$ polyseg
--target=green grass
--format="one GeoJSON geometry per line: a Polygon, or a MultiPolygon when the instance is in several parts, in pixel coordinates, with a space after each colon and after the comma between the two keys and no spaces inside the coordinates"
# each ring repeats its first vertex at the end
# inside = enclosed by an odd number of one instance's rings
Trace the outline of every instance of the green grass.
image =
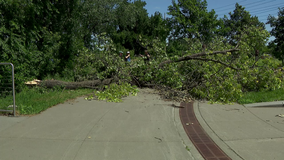
{"type": "Polygon", "coordinates": [[[254,103],[265,102],[270,102],[275,101],[284,100],[284,89],[278,89],[273,91],[269,91],[251,92],[245,93],[243,97],[237,101],[239,102],[237,103],[244,104],[254,103]]]}
{"type": "MultiPolygon", "coordinates": [[[[249,92],[245,93],[243,97],[238,100],[238,103],[243,104],[255,103],[264,102],[268,102],[284,100],[284,89],[276,89],[278,90],[270,91],[265,91],[253,92],[249,92]]],[[[280,60],[273,58],[271,59],[275,65],[276,63],[278,67],[281,67],[282,62],[280,60]]],[[[259,59],[258,64],[258,66],[262,66],[267,65],[264,63],[266,59],[259,59]]]]}
{"type": "MultiPolygon", "coordinates": [[[[61,88],[54,89],[34,88],[31,89],[26,89],[16,95],[16,97],[17,113],[21,115],[30,115],[37,114],[55,105],[65,102],[66,100],[73,99],[77,97],[89,94],[93,92],[95,90],[87,89],[69,90],[65,90],[61,88]]],[[[0,109],[2,109],[7,110],[7,106],[12,104],[13,103],[12,98],[12,96],[8,96],[5,98],[1,98],[0,101],[0,105],[1,103],[0,109]]]]}

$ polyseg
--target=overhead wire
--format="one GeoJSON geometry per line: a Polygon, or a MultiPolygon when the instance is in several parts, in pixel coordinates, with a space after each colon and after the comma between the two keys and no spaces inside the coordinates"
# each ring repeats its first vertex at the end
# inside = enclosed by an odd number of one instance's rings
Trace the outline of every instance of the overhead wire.
{"type": "MultiPolygon", "coordinates": [[[[259,21],[265,23],[265,25],[268,30],[271,30],[268,28],[270,28],[268,24],[266,24],[268,20],[267,19],[269,15],[274,16],[274,17],[277,16],[278,9],[276,8],[283,7],[284,3],[279,3],[277,4],[273,4],[263,7],[257,8],[253,7],[252,12],[248,6],[246,9],[246,11],[250,11],[248,12],[253,16],[254,16],[258,17],[259,21]]],[[[215,13],[221,18],[222,17],[224,17],[224,15],[228,15],[229,11],[227,14],[218,14],[218,12],[215,13]]],[[[258,4],[257,4],[255,5],[258,6],[262,6],[258,4]]],[[[262,3],[263,6],[264,4],[262,3]]]]}
{"type": "Polygon", "coordinates": [[[269,11],[276,11],[277,12],[278,11],[277,8],[268,8],[270,9],[266,9],[261,11],[253,12],[249,12],[253,14],[258,14],[267,13],[269,11]]]}
{"type": "MultiPolygon", "coordinates": [[[[247,6],[254,5],[257,3],[260,3],[266,0],[259,0],[261,1],[253,2],[252,2],[248,4],[242,4],[247,6]]],[[[241,4],[240,3],[240,5],[241,5],[241,4]]]]}
{"type": "Polygon", "coordinates": [[[263,3],[259,3],[259,4],[255,5],[255,3],[251,3],[251,5],[244,4],[242,6],[248,7],[249,6],[250,8],[254,8],[258,6],[260,6],[265,4],[270,3],[276,0],[270,0],[270,1],[267,1],[263,3]],[[251,6],[252,5],[252,6],[251,6]]]}
{"type": "MultiPolygon", "coordinates": [[[[256,9],[250,9],[250,11],[260,10],[264,8],[267,8],[267,6],[263,6],[265,7],[260,7],[259,9],[259,7],[256,9]]],[[[275,7],[276,6],[283,5],[284,3],[279,3],[277,4],[271,5],[268,7],[275,7]]],[[[249,8],[251,8],[250,6],[249,8]]]]}
{"type": "MultiPolygon", "coordinates": [[[[268,7],[270,8],[264,7],[261,8],[268,8],[266,9],[262,10],[264,9],[261,10],[257,9],[252,12],[251,12],[252,11],[248,9],[245,11],[249,11],[250,13],[250,14],[254,15],[255,14],[261,14],[266,13],[270,11],[273,11],[277,8],[273,7],[268,7]]],[[[221,14],[219,12],[219,15],[227,15],[229,13],[223,13],[225,12],[221,13],[221,14]]],[[[280,4],[284,4],[284,3],[280,3],[280,4]]],[[[277,5],[273,5],[271,6],[275,6],[277,5]]]]}
{"type": "MultiPolygon", "coordinates": [[[[228,6],[230,6],[236,3],[231,3],[233,4],[227,4],[229,5],[222,6],[218,8],[214,8],[218,10],[220,8],[224,8],[228,6]]],[[[245,1],[246,1],[248,0],[245,0],[241,1],[238,3],[245,1]]]]}
{"type": "Polygon", "coordinates": [[[263,10],[260,11],[259,9],[257,12],[250,12],[251,15],[254,15],[258,17],[259,19],[259,21],[264,22],[264,21],[267,22],[267,19],[269,15],[273,16],[277,16],[277,11],[275,7],[270,7],[270,8],[263,10]],[[266,18],[263,18],[264,17],[266,18]]]}
{"type": "MultiPolygon", "coordinates": [[[[239,4],[242,6],[246,8],[253,8],[263,5],[267,3],[269,3],[273,1],[276,1],[274,0],[273,0],[262,3],[261,2],[265,1],[263,0],[255,2],[246,4],[239,4]],[[251,6],[252,5],[254,6],[251,6]]],[[[221,11],[215,11],[221,13],[221,15],[229,14],[227,12],[228,10],[232,10],[233,9],[229,8],[221,11]]],[[[282,4],[281,2],[280,4],[282,4]]]]}
{"type": "MultiPolygon", "coordinates": [[[[245,7],[245,10],[248,11],[251,15],[259,17],[259,18],[268,16],[269,14],[271,15],[275,15],[275,13],[277,11],[276,7],[282,7],[282,5],[284,5],[283,1],[282,3],[278,3],[277,2],[280,2],[276,0],[260,0],[252,2],[244,3],[248,1],[247,0],[243,0],[241,1],[235,2],[238,3],[242,6],[245,7]],[[264,4],[268,4],[269,2],[269,6],[264,4]],[[268,15],[263,15],[263,14],[267,14],[268,15]],[[276,11],[274,12],[271,11],[276,11]]],[[[216,8],[211,8],[214,9],[216,14],[220,17],[225,16],[223,15],[228,15],[229,11],[233,11],[233,4],[235,4],[236,3],[233,3],[226,5],[216,8]],[[230,6],[232,7],[227,7],[230,6]]]]}
{"type": "MultiPolygon", "coordinates": [[[[264,4],[260,2],[264,1],[262,0],[256,2],[245,4],[241,4],[239,1],[239,5],[243,6],[247,6],[254,5],[255,7],[255,4],[260,4],[258,3],[264,4]]],[[[217,12],[222,12],[227,10],[231,10],[228,8],[227,9],[220,11],[217,12]]],[[[238,3],[237,1],[235,4],[238,3]]],[[[269,3],[267,2],[266,2],[264,3],[269,3]]],[[[271,0],[273,1],[275,0],[271,0]]],[[[234,5],[234,7],[235,7],[235,6],[234,5]]],[[[214,10],[215,10],[215,9],[214,8],[214,10]]],[[[218,10],[218,9],[217,8],[217,10],[218,10]]]]}
{"type": "Polygon", "coordinates": [[[260,18],[264,17],[268,17],[269,15],[273,16],[277,16],[277,13],[273,13],[273,14],[266,15],[258,16],[260,18]]]}
{"type": "MultiPolygon", "coordinates": [[[[237,2],[235,2],[242,6],[246,8],[244,9],[249,12],[251,15],[252,16],[256,16],[259,20],[259,21],[264,23],[267,29],[267,30],[271,30],[271,26],[270,28],[269,24],[266,24],[268,20],[267,19],[269,15],[274,16],[274,17],[277,16],[278,8],[284,7],[284,3],[283,2],[279,3],[281,1],[275,0],[271,0],[265,1],[267,0],[254,1],[256,2],[242,3],[247,1],[246,0],[237,2]]],[[[215,12],[220,18],[225,15],[228,15],[229,12],[233,12],[235,8],[235,5],[229,4],[230,5],[226,5],[216,8],[214,8],[215,12]]]]}
{"type": "MultiPolygon", "coordinates": [[[[257,10],[261,9],[257,6],[259,6],[269,3],[273,3],[273,1],[279,1],[277,0],[272,0],[268,1],[264,0],[261,0],[259,1],[246,4],[241,3],[239,2],[243,2],[244,1],[237,2],[235,2],[240,4],[238,5],[240,5],[246,8],[253,8],[258,7],[258,8],[252,10],[257,10]],[[267,2],[262,3],[260,2],[265,1],[267,2]]],[[[226,10],[228,10],[228,6],[229,6],[236,7],[231,5],[235,4],[235,3],[231,3],[231,4],[226,5],[221,7],[215,8],[214,9],[215,11],[222,12],[226,10]],[[222,8],[227,8],[225,9],[220,9],[222,8]]],[[[281,3],[275,4],[270,5],[270,7],[274,6],[278,6],[284,4],[282,1],[281,3]]],[[[263,6],[265,7],[260,7],[262,8],[266,8],[268,6],[263,6]]]]}

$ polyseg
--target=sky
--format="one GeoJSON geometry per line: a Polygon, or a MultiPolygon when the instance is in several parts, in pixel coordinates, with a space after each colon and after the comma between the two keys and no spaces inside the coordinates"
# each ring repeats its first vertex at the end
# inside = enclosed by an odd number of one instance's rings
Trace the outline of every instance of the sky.
{"type": "MultiPolygon", "coordinates": [[[[207,5],[208,12],[214,9],[219,18],[223,18],[226,14],[228,17],[228,13],[233,11],[235,8],[235,4],[238,3],[244,7],[245,7],[245,10],[249,11],[252,16],[256,16],[258,17],[260,21],[265,23],[267,22],[267,18],[270,14],[271,15],[276,17],[278,12],[278,7],[284,7],[284,1],[282,0],[207,0],[208,7],[207,5]]],[[[145,7],[150,15],[156,13],[154,12],[158,11],[163,14],[168,12],[168,6],[172,5],[172,0],[144,0],[147,4],[145,7]]],[[[271,29],[269,25],[266,25],[266,28],[269,32],[271,29]]],[[[170,16],[166,14],[166,18],[170,16]]]]}

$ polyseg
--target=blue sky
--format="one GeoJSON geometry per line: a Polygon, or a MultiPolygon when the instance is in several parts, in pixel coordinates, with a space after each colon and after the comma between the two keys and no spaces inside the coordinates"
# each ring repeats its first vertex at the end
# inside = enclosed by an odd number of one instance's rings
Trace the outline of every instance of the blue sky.
{"type": "MultiPolygon", "coordinates": [[[[260,21],[264,22],[265,23],[269,14],[274,15],[272,16],[277,16],[278,11],[278,7],[284,7],[284,1],[282,0],[207,0],[208,5],[207,7],[209,11],[213,9],[214,9],[216,13],[220,18],[224,17],[224,15],[228,15],[229,12],[233,12],[235,8],[235,4],[238,3],[243,6],[244,6],[247,11],[249,11],[252,16],[258,16],[260,21]]],[[[158,11],[163,14],[168,12],[168,6],[172,4],[172,0],[144,0],[147,4],[145,7],[150,15],[156,13],[154,12],[158,11]]],[[[266,24],[266,30],[271,30],[271,29],[268,24],[267,26],[266,24]]]]}

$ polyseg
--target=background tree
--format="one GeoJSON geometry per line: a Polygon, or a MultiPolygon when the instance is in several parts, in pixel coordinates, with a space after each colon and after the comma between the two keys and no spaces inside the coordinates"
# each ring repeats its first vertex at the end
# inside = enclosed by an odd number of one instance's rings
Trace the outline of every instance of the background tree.
{"type": "Polygon", "coordinates": [[[1,62],[11,62],[15,65],[16,83],[18,85],[23,84],[23,82],[27,77],[32,78],[40,77],[44,73],[50,73],[55,67],[57,63],[54,53],[59,49],[60,39],[59,33],[53,32],[50,26],[53,14],[57,12],[50,1],[16,1],[4,1],[0,0],[0,12],[1,16],[0,21],[0,47],[1,53],[0,58],[1,62]]]}
{"type": "Polygon", "coordinates": [[[16,84],[22,84],[27,77],[32,78],[37,78],[42,79],[48,75],[57,73],[62,74],[71,74],[66,70],[72,68],[73,63],[72,60],[78,51],[82,48],[81,27],[80,15],[82,2],[78,0],[73,1],[63,0],[64,1],[36,0],[32,1],[26,0],[12,0],[7,1],[1,0],[0,3],[1,24],[0,37],[0,49],[2,52],[1,61],[5,61],[12,62],[15,66],[16,79],[19,80],[16,84]]]}
{"type": "Polygon", "coordinates": [[[169,19],[172,29],[171,39],[187,38],[192,39],[197,39],[201,41],[203,43],[207,43],[213,38],[215,33],[217,30],[217,28],[220,24],[219,20],[217,20],[217,14],[216,16],[214,9],[209,12],[207,10],[207,2],[206,0],[200,1],[202,0],[180,0],[176,1],[172,1],[172,5],[168,8],[169,12],[167,13],[173,17],[169,19]]]}
{"type": "Polygon", "coordinates": [[[107,37],[108,36],[113,32],[113,25],[115,25],[116,18],[116,11],[118,7],[124,3],[127,3],[127,0],[106,0],[102,1],[94,0],[90,0],[86,1],[81,1],[81,7],[82,9],[80,13],[80,17],[81,21],[80,22],[82,26],[82,29],[80,34],[82,34],[84,43],[84,46],[93,51],[97,49],[96,46],[101,43],[100,42],[99,38],[102,33],[108,33],[107,37]]]}
{"type": "Polygon", "coordinates": [[[67,0],[62,0],[60,1],[55,1],[54,0],[53,5],[57,10],[57,14],[54,14],[54,16],[52,20],[54,24],[51,24],[52,29],[51,30],[52,32],[56,32],[60,34],[60,47],[58,51],[57,56],[60,61],[58,65],[57,72],[61,73],[64,69],[65,67],[68,68],[72,68],[74,64],[73,63],[72,61],[77,52],[78,49],[79,51],[82,47],[81,41],[82,41],[81,35],[79,34],[81,29],[81,19],[80,14],[82,11],[82,6],[81,8],[82,2],[79,0],[75,0],[71,1],[67,0]]]}
{"type": "Polygon", "coordinates": [[[272,33],[270,34],[276,38],[274,39],[269,45],[272,50],[273,55],[279,59],[282,60],[282,66],[284,63],[284,7],[280,8],[279,7],[278,16],[276,17],[270,15],[268,18],[268,22],[266,23],[270,24],[270,25],[272,29],[270,33],[272,33]]]}
{"type": "Polygon", "coordinates": [[[143,34],[143,32],[146,28],[147,24],[149,23],[149,19],[147,11],[144,7],[146,4],[146,2],[139,0],[137,1],[132,2],[124,1],[125,2],[119,4],[119,6],[116,11],[116,19],[114,24],[113,25],[113,32],[111,33],[111,37],[116,45],[121,48],[122,47],[128,50],[134,50],[135,54],[139,54],[143,48],[137,42],[139,34],[143,34]]]}
{"type": "Polygon", "coordinates": [[[137,42],[141,47],[143,54],[145,49],[151,54],[151,55],[153,59],[153,55],[156,59],[159,56],[167,54],[166,51],[167,40],[170,32],[170,28],[168,25],[167,20],[163,18],[162,14],[158,12],[154,12],[156,13],[150,17],[149,16],[149,21],[146,25],[145,23],[145,27],[142,33],[140,34],[139,35],[137,42]]]}
{"type": "Polygon", "coordinates": [[[233,13],[229,12],[229,17],[226,16],[222,19],[223,21],[222,29],[218,31],[220,31],[221,35],[227,38],[227,42],[228,42],[233,45],[236,46],[239,40],[241,35],[248,27],[253,26],[259,27],[265,30],[264,23],[260,22],[256,16],[251,16],[249,12],[245,10],[245,7],[243,7],[237,3],[236,3],[234,12],[233,13]]]}
{"type": "Polygon", "coordinates": [[[166,22],[163,18],[161,13],[157,12],[153,15],[149,17],[146,9],[145,8],[146,2],[139,0],[134,2],[126,1],[120,3],[115,12],[116,17],[115,22],[113,25],[113,30],[109,33],[112,39],[117,46],[118,50],[124,48],[128,50],[134,50],[135,55],[141,54],[146,49],[155,48],[153,42],[158,39],[161,41],[166,42],[166,39],[169,33],[169,29],[167,29],[166,22]],[[143,43],[145,41],[149,42],[147,44],[143,43]]]}

